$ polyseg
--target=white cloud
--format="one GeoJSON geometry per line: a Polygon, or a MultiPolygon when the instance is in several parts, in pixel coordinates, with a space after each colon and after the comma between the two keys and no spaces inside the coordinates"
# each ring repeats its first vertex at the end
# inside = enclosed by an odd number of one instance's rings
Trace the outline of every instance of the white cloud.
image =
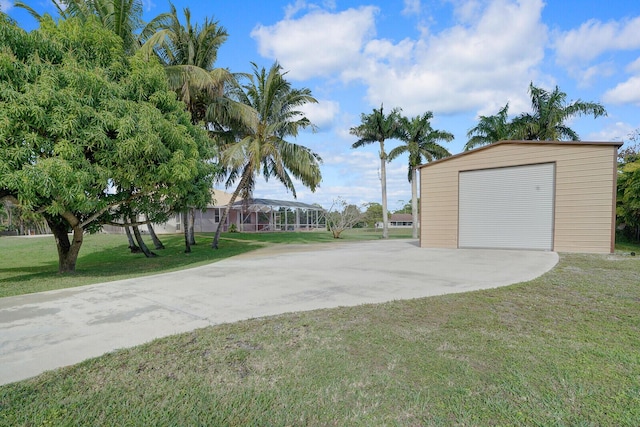
{"type": "Polygon", "coordinates": [[[623,122],[615,122],[599,130],[599,131],[588,134],[584,140],[589,141],[622,141],[628,139],[628,136],[639,126],[633,126],[630,124],[623,122]]]}
{"type": "Polygon", "coordinates": [[[0,0],[0,11],[4,12],[8,12],[12,7],[13,6],[13,2],[10,0],[0,0]]]}
{"type": "Polygon", "coordinates": [[[497,0],[491,2],[471,25],[461,23],[442,32],[417,41],[405,40],[390,46],[379,40],[371,41],[364,50],[367,55],[366,68],[350,71],[346,76],[351,78],[357,75],[368,84],[368,99],[373,106],[384,102],[389,105],[402,105],[407,114],[416,114],[429,110],[441,113],[454,113],[482,107],[492,103],[503,105],[512,93],[523,93],[529,82],[534,79],[536,68],[543,59],[546,40],[546,27],[540,22],[540,15],[543,5],[540,0],[524,0],[518,3],[505,0],[497,0]],[[402,53],[401,58],[396,57],[398,52],[402,53]]]}
{"type": "Polygon", "coordinates": [[[405,15],[420,15],[421,9],[421,1],[419,0],[404,0],[404,9],[402,10],[402,14],[405,15]]]}
{"type": "Polygon", "coordinates": [[[640,75],[638,76],[633,76],[626,81],[619,84],[614,88],[604,93],[603,98],[604,102],[618,105],[623,104],[633,104],[640,105],[640,75]]]}
{"type": "Polygon", "coordinates": [[[302,110],[310,121],[321,130],[330,127],[333,123],[340,110],[339,102],[326,100],[319,100],[319,103],[308,103],[303,106],[302,110]]]}
{"type": "Polygon", "coordinates": [[[356,9],[350,9],[337,13],[331,13],[321,10],[314,10],[298,19],[286,18],[272,26],[259,25],[251,31],[251,36],[257,40],[259,53],[263,56],[279,60],[285,69],[290,70],[288,76],[292,79],[305,79],[315,76],[328,76],[350,65],[358,55],[365,40],[373,36],[375,30],[374,17],[378,10],[376,7],[369,6],[356,9]]]}
{"type": "Polygon", "coordinates": [[[640,17],[618,21],[611,21],[604,23],[598,20],[593,19],[586,22],[577,29],[559,33],[555,37],[555,45],[558,61],[562,64],[568,65],[578,61],[585,63],[593,60],[605,52],[619,50],[631,50],[640,48],[640,17]]]}

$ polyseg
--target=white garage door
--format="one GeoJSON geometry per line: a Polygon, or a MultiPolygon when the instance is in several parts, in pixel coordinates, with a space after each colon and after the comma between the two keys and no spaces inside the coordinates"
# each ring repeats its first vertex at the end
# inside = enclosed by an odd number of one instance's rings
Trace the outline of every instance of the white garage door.
{"type": "Polygon", "coordinates": [[[493,248],[553,250],[554,185],[555,163],[543,164],[459,172],[459,248],[493,248]]]}

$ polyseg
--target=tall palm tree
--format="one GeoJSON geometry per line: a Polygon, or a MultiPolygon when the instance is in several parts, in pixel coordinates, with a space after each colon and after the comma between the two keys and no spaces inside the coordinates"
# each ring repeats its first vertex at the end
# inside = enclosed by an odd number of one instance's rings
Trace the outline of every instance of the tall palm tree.
{"type": "Polygon", "coordinates": [[[499,110],[497,114],[492,116],[480,116],[478,124],[467,132],[468,141],[464,147],[465,152],[476,147],[493,143],[502,140],[512,139],[513,135],[513,126],[508,120],[508,114],[509,104],[507,103],[503,108],[499,110]]]}
{"type": "Polygon", "coordinates": [[[299,179],[304,185],[314,191],[321,181],[321,158],[309,148],[290,142],[286,138],[297,137],[299,130],[314,126],[298,108],[304,105],[317,102],[308,88],[294,89],[285,78],[280,65],[276,61],[268,71],[253,64],[253,74],[246,85],[237,85],[230,95],[236,100],[253,110],[257,119],[256,124],[246,124],[237,128],[237,141],[224,146],[220,158],[229,171],[225,186],[229,187],[239,180],[237,185],[219,223],[212,245],[213,248],[217,248],[222,227],[228,216],[230,208],[239,195],[246,200],[250,198],[255,187],[256,177],[261,174],[266,179],[273,177],[281,182],[296,197],[293,178],[299,179]]]}
{"type": "Polygon", "coordinates": [[[433,113],[429,111],[420,116],[413,117],[411,120],[404,116],[400,118],[401,138],[404,144],[396,147],[389,152],[387,160],[391,161],[404,153],[408,153],[408,180],[411,184],[412,192],[412,198],[411,207],[413,224],[412,237],[418,238],[418,229],[417,174],[417,167],[426,160],[428,162],[450,156],[450,152],[438,143],[441,142],[449,142],[455,138],[452,133],[444,131],[432,129],[430,121],[433,117],[433,113]]]}
{"type": "Polygon", "coordinates": [[[578,100],[568,104],[566,102],[567,95],[556,86],[554,90],[549,92],[541,88],[535,87],[532,82],[529,87],[533,112],[521,114],[513,120],[514,132],[517,138],[527,140],[569,140],[580,141],[579,135],[564,123],[575,116],[592,115],[596,118],[607,115],[605,108],[600,103],[585,102],[578,100]]]}
{"type": "Polygon", "coordinates": [[[391,111],[388,115],[384,114],[382,104],[380,109],[373,109],[372,113],[367,115],[363,113],[361,116],[361,125],[350,128],[350,133],[360,139],[352,144],[352,148],[359,148],[372,143],[378,142],[380,147],[379,151],[382,198],[383,230],[383,238],[388,238],[388,217],[387,200],[386,177],[386,169],[387,155],[384,144],[387,139],[396,139],[401,137],[401,130],[399,124],[399,117],[400,109],[396,108],[391,111]]]}

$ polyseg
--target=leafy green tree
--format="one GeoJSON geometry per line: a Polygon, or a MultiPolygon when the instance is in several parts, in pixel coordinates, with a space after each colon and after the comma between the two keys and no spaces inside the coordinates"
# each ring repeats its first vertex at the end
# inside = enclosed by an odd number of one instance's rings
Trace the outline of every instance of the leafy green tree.
{"type": "Polygon", "coordinates": [[[618,160],[617,203],[616,209],[618,225],[622,228],[622,232],[633,241],[637,242],[640,241],[640,147],[639,142],[640,130],[636,130],[631,136],[630,140],[632,143],[619,153],[618,160]]]}
{"type": "Polygon", "coordinates": [[[308,88],[294,89],[285,78],[280,65],[276,61],[268,71],[253,64],[253,76],[246,85],[236,85],[230,94],[233,99],[253,109],[257,118],[255,125],[246,124],[237,128],[238,140],[223,147],[221,155],[222,163],[227,169],[226,187],[230,187],[238,181],[237,185],[219,223],[212,245],[213,248],[217,248],[222,227],[235,200],[240,195],[246,200],[250,197],[255,187],[256,178],[261,172],[265,179],[274,178],[278,180],[296,197],[293,178],[297,178],[307,187],[314,191],[321,181],[320,156],[307,147],[290,142],[288,138],[297,136],[300,130],[313,127],[312,123],[303,114],[299,109],[304,104],[317,102],[308,88]]]}
{"type": "Polygon", "coordinates": [[[92,17],[84,21],[72,18],[55,23],[51,18],[42,19],[40,28],[30,33],[25,32],[3,15],[0,27],[0,198],[8,197],[25,209],[43,214],[56,239],[60,272],[74,271],[85,231],[95,231],[108,222],[123,225],[120,221],[146,213],[152,222],[163,222],[180,200],[205,188],[208,194],[216,169],[207,160],[215,155],[204,129],[193,126],[183,105],[168,88],[164,69],[155,61],[147,61],[139,56],[129,57],[125,54],[120,38],[92,17]],[[74,232],[70,241],[68,231],[74,232]]]}
{"type": "Polygon", "coordinates": [[[490,144],[498,141],[512,139],[514,134],[512,125],[508,118],[508,114],[509,104],[507,103],[496,115],[490,116],[480,116],[478,124],[467,132],[468,141],[464,147],[465,151],[484,145],[490,144]]]}
{"type": "Polygon", "coordinates": [[[385,141],[389,139],[397,139],[401,137],[401,127],[399,122],[400,116],[400,110],[396,108],[391,111],[388,115],[384,115],[383,106],[378,109],[373,109],[372,113],[367,115],[363,113],[361,116],[361,125],[350,128],[350,134],[359,138],[356,142],[352,144],[352,148],[359,148],[372,143],[378,143],[380,148],[379,152],[380,162],[380,172],[382,199],[382,206],[383,238],[388,238],[388,219],[386,177],[386,165],[388,158],[385,148],[385,141]]]}
{"type": "MultiPolygon", "coordinates": [[[[51,2],[57,10],[59,17],[63,19],[75,18],[85,22],[91,17],[97,18],[105,27],[119,36],[122,41],[125,52],[132,54],[140,47],[140,37],[147,38],[156,31],[153,24],[146,25],[142,19],[143,9],[143,1],[139,0],[52,0],[51,2]]],[[[41,15],[23,1],[15,0],[15,6],[25,9],[40,22],[46,19],[46,15],[41,15]]]]}
{"type": "Polygon", "coordinates": [[[366,207],[363,217],[364,222],[366,223],[367,227],[374,228],[376,223],[382,222],[382,205],[378,203],[374,202],[370,202],[365,205],[366,207]]]}
{"type": "Polygon", "coordinates": [[[394,159],[405,153],[408,153],[408,179],[411,184],[412,194],[411,209],[413,224],[412,237],[418,238],[418,220],[417,167],[423,163],[450,156],[450,152],[439,143],[444,142],[449,142],[455,138],[450,132],[435,130],[431,127],[430,121],[433,117],[433,113],[429,111],[420,116],[413,117],[411,120],[403,116],[399,119],[400,129],[400,139],[405,143],[396,147],[390,151],[388,157],[389,161],[394,159]]]}
{"type": "Polygon", "coordinates": [[[535,86],[531,82],[529,89],[531,100],[532,113],[524,113],[516,117],[512,122],[513,134],[517,139],[530,140],[536,140],[579,141],[580,139],[577,133],[565,124],[571,118],[584,115],[591,115],[595,118],[607,115],[605,108],[600,103],[586,102],[579,100],[570,103],[566,101],[567,94],[559,90],[558,86],[551,92],[535,86]]]}

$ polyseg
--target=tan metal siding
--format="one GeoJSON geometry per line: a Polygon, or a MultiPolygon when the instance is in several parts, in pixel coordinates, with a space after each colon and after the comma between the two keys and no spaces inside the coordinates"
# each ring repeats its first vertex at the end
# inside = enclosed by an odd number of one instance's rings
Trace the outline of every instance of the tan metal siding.
{"type": "Polygon", "coordinates": [[[612,207],[615,201],[615,162],[617,147],[611,144],[527,143],[502,143],[422,167],[420,171],[421,195],[421,247],[458,248],[458,173],[461,171],[552,162],[556,162],[556,173],[554,251],[609,253],[612,247],[612,231],[615,220],[612,207]]]}

